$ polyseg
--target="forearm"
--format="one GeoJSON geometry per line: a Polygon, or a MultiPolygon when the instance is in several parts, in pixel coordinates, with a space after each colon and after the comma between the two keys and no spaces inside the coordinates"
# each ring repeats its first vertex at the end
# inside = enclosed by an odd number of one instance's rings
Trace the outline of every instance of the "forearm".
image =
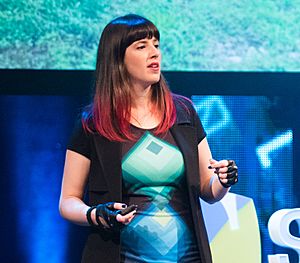
{"type": "MultiPolygon", "coordinates": [[[[76,197],[65,197],[67,198],[63,198],[60,200],[59,209],[60,213],[62,217],[76,224],[81,225],[87,226],[89,225],[86,217],[86,213],[89,208],[82,200],[76,197]]],[[[94,217],[92,213],[92,218],[94,217]]]]}
{"type": "Polygon", "coordinates": [[[229,190],[231,188],[227,188],[223,187],[219,180],[217,175],[213,175],[211,178],[210,182],[210,186],[212,195],[212,203],[219,201],[224,197],[229,190]]]}
{"type": "Polygon", "coordinates": [[[213,174],[210,178],[204,182],[202,182],[201,193],[201,198],[205,201],[211,204],[221,200],[226,194],[229,190],[231,188],[224,188],[221,184],[217,176],[218,175],[213,174]]]}
{"type": "MultiPolygon", "coordinates": [[[[89,208],[83,201],[82,199],[84,195],[85,188],[89,172],[90,166],[90,160],[84,156],[73,151],[67,150],[66,155],[65,165],[63,178],[62,185],[62,189],[59,204],[59,209],[61,216],[70,221],[76,224],[83,225],[89,225],[86,217],[86,213],[89,208]]],[[[93,213],[92,218],[93,220],[93,213]]]]}

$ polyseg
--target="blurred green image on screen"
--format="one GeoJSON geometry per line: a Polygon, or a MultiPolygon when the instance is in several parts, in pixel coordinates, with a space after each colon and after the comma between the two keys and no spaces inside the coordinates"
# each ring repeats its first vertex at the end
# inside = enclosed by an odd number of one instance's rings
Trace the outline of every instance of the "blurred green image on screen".
{"type": "Polygon", "coordinates": [[[215,0],[211,1],[183,0],[158,1],[142,0],[132,1],[126,0],[122,1],[94,0],[86,1],[64,0],[59,1],[45,0],[1,0],[0,5],[1,24],[0,39],[0,68],[19,69],[94,69],[98,42],[101,32],[106,24],[116,17],[130,13],[142,15],[154,22],[160,31],[161,35],[160,47],[163,55],[163,62],[162,69],[166,71],[298,71],[300,67],[300,39],[299,20],[300,6],[299,1],[289,0],[283,1],[279,0],[253,1],[238,0],[230,1],[215,0]]]}

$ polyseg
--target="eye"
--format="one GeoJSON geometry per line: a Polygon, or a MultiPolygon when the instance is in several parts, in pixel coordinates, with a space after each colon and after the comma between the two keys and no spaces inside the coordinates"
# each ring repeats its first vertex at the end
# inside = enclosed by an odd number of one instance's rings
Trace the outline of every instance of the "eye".
{"type": "Polygon", "coordinates": [[[159,49],[157,48],[159,48],[159,44],[154,44],[155,48],[159,49]]]}
{"type": "Polygon", "coordinates": [[[140,45],[136,47],[138,48],[136,49],[140,49],[140,50],[145,48],[145,45],[140,45]]]}

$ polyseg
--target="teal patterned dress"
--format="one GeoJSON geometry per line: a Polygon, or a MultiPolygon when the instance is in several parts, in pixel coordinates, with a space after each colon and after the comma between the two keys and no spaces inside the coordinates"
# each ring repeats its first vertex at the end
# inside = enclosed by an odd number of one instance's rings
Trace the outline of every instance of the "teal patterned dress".
{"type": "Polygon", "coordinates": [[[127,142],[123,144],[123,155],[122,162],[123,184],[124,188],[123,199],[126,204],[138,204],[138,211],[131,223],[123,228],[121,234],[121,263],[140,263],[145,262],[150,263],[185,262],[200,262],[198,250],[193,232],[191,212],[188,197],[185,176],[185,170],[183,157],[170,132],[167,133],[163,138],[159,138],[153,135],[150,130],[145,130],[134,127],[132,129],[139,139],[135,142],[127,142]]]}

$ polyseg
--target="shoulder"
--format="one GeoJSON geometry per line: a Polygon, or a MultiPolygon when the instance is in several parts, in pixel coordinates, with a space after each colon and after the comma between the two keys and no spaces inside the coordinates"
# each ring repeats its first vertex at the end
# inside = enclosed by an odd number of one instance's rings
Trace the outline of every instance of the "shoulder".
{"type": "Polygon", "coordinates": [[[173,95],[173,99],[176,110],[177,120],[176,122],[179,123],[183,123],[181,122],[188,123],[193,123],[193,119],[195,118],[196,112],[193,105],[192,101],[188,98],[180,95],[174,94],[173,95]]]}
{"type": "Polygon", "coordinates": [[[196,110],[195,109],[193,104],[191,100],[183,96],[175,95],[174,94],[173,98],[176,109],[176,122],[178,125],[182,125],[194,127],[196,129],[198,145],[206,136],[206,133],[204,129],[201,121],[196,110]]]}
{"type": "Polygon", "coordinates": [[[82,119],[77,119],[73,128],[73,130],[71,134],[70,141],[73,142],[80,142],[82,143],[83,141],[86,142],[90,140],[92,133],[86,128],[84,122],[83,123],[82,119]]]}
{"type": "Polygon", "coordinates": [[[184,110],[182,109],[189,111],[194,110],[192,101],[188,98],[184,96],[176,94],[172,94],[174,103],[175,104],[176,110],[184,110]]]}

